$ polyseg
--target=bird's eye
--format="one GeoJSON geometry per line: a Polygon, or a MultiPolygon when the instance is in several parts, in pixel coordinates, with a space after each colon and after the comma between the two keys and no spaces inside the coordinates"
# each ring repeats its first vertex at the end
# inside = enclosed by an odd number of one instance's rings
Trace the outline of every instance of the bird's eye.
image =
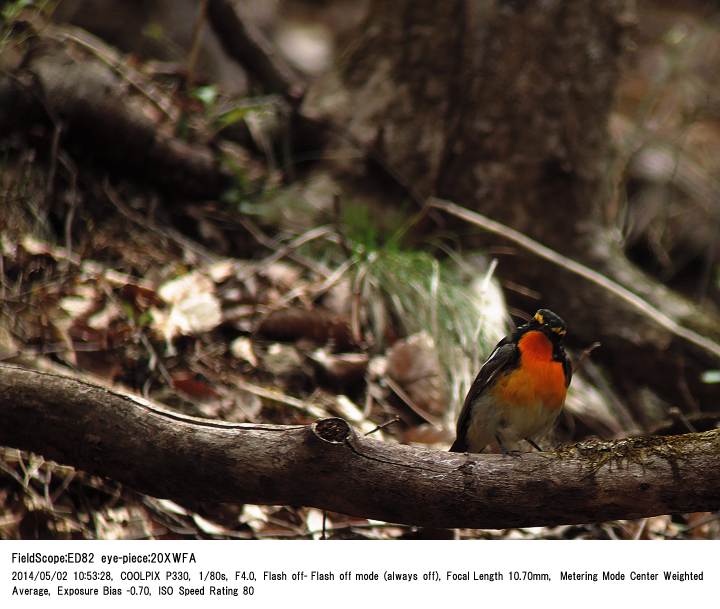
{"type": "Polygon", "coordinates": [[[538,323],[542,325],[544,323],[544,319],[543,315],[539,312],[537,312],[534,317],[534,318],[538,323]]]}

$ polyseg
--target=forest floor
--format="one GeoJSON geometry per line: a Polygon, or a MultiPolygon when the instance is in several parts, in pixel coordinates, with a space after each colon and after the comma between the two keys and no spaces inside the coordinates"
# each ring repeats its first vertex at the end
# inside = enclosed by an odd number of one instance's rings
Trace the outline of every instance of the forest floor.
{"type": "MultiPolygon", "coordinates": [[[[189,415],[243,423],[306,424],[322,417],[341,416],[362,432],[390,442],[416,443],[446,451],[453,438],[455,414],[475,373],[498,339],[512,327],[491,259],[459,248],[406,246],[402,238],[414,225],[413,215],[394,211],[377,218],[362,201],[339,198],[332,175],[319,169],[286,171],[285,146],[271,147],[260,122],[275,111],[272,101],[253,99],[225,107],[212,86],[201,86],[188,95],[172,78],[159,77],[147,66],[136,66],[146,92],[155,87],[180,119],[161,128],[194,141],[213,142],[243,124],[240,137],[223,150],[224,160],[234,173],[233,184],[219,199],[189,202],[158,192],[141,181],[98,168],[92,161],[60,148],[39,150],[14,137],[2,142],[1,204],[6,211],[0,238],[0,360],[76,374],[131,391],[189,415]]],[[[0,539],[110,539],[261,538],[406,539],[422,534],[414,527],[372,521],[306,507],[223,504],[182,504],[141,494],[108,480],[14,449],[0,447],[0,539]]],[[[720,28],[701,27],[693,20],[690,26],[647,36],[641,61],[627,68],[612,126],[615,139],[635,171],[638,205],[628,237],[639,259],[654,251],[655,273],[681,283],[681,268],[672,263],[688,237],[643,206],[652,188],[675,186],[663,162],[672,141],[686,193],[707,193],[720,155],[698,154],[697,141],[705,152],[720,149],[720,136],[698,126],[698,115],[676,110],[694,96],[677,94],[678,81],[698,88],[696,57],[709,43],[719,56],[720,28]],[[637,117],[638,98],[657,100],[637,117]],[[661,80],[649,78],[642,65],[664,74],[661,80]],[[687,120],[656,122],[669,113],[687,120]]],[[[499,530],[461,530],[447,533],[460,538],[599,539],[720,538],[720,514],[704,513],[580,525],[499,530]]],[[[580,374],[553,442],[622,434],[622,424],[600,388],[580,374]]],[[[690,206],[697,217],[706,208],[690,206]]]]}

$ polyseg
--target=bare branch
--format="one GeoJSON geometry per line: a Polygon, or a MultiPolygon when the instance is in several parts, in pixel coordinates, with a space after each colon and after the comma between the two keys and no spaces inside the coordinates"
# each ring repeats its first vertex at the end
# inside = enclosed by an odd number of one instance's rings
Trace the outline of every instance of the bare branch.
{"type": "Polygon", "coordinates": [[[287,63],[261,31],[239,13],[229,0],[210,0],[208,7],[208,16],[212,27],[226,52],[261,82],[271,92],[279,93],[291,100],[300,101],[305,87],[303,81],[291,65],[287,63]]]}

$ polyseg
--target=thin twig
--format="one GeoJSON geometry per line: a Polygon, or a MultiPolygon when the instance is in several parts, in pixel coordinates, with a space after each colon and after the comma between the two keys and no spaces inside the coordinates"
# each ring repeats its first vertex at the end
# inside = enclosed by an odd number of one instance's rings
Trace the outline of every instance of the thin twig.
{"type": "Polygon", "coordinates": [[[363,342],[363,338],[361,326],[360,314],[362,302],[362,289],[365,278],[369,270],[368,264],[364,264],[360,268],[357,273],[354,280],[352,289],[351,310],[351,333],[354,342],[360,346],[363,342]]]}
{"type": "Polygon", "coordinates": [[[328,413],[319,407],[305,402],[299,399],[286,395],[275,389],[269,389],[255,385],[239,379],[235,379],[231,382],[239,389],[260,397],[289,406],[306,415],[317,418],[327,417],[328,413]]]}
{"type": "Polygon", "coordinates": [[[633,292],[598,272],[578,262],[559,253],[516,230],[476,212],[467,209],[449,201],[431,197],[428,201],[428,206],[442,210],[469,223],[480,227],[487,231],[507,239],[536,255],[557,265],[583,278],[608,291],[652,319],[670,333],[720,358],[720,345],[694,331],[680,325],[664,313],[633,292]]]}
{"type": "Polygon", "coordinates": [[[384,380],[393,392],[416,414],[428,423],[439,429],[443,428],[442,422],[431,414],[416,404],[412,399],[403,389],[398,383],[394,381],[391,377],[387,376],[384,380]]]}
{"type": "Polygon", "coordinates": [[[201,35],[206,21],[208,0],[200,0],[196,17],[193,26],[191,41],[191,45],[186,72],[185,87],[187,91],[190,91],[193,85],[195,77],[195,73],[201,40],[201,35]]]}
{"type": "Polygon", "coordinates": [[[341,199],[339,194],[335,193],[333,196],[333,221],[336,233],[337,233],[340,247],[348,259],[353,257],[353,253],[346,236],[344,230],[342,219],[341,199]]]}
{"type": "MultiPolygon", "coordinates": [[[[332,533],[346,531],[352,531],[353,529],[364,530],[396,529],[400,531],[412,530],[414,527],[406,525],[392,523],[372,522],[362,523],[342,525],[327,527],[324,531],[332,533]]],[[[285,538],[290,537],[290,535],[283,535],[271,533],[258,533],[256,537],[265,539],[278,537],[285,538]]],[[[321,532],[311,530],[297,535],[294,537],[311,538],[321,532]]]]}
{"type": "Polygon", "coordinates": [[[573,373],[575,373],[582,369],[584,363],[593,351],[601,346],[600,342],[597,341],[592,343],[589,347],[585,348],[575,360],[576,361],[572,362],[573,373]]]}
{"type": "Polygon", "coordinates": [[[269,315],[278,310],[284,308],[294,300],[304,295],[311,300],[313,300],[324,293],[339,282],[347,271],[352,267],[355,262],[354,258],[343,262],[333,273],[316,285],[307,284],[300,285],[286,293],[264,312],[261,320],[266,319],[269,315]]]}
{"type": "Polygon", "coordinates": [[[46,206],[50,207],[51,202],[54,192],[55,179],[57,171],[57,162],[59,153],[60,143],[63,127],[62,123],[53,115],[51,115],[53,122],[53,132],[50,150],[50,161],[47,178],[45,192],[45,202],[46,206]]]}
{"type": "Polygon", "coordinates": [[[186,237],[173,229],[166,228],[162,228],[148,218],[136,212],[123,203],[117,193],[110,185],[109,180],[105,179],[103,182],[103,191],[109,201],[122,215],[135,224],[158,234],[166,238],[181,248],[189,251],[196,255],[201,261],[211,263],[218,261],[218,256],[198,243],[186,237]]]}
{"type": "Polygon", "coordinates": [[[291,252],[316,239],[321,238],[331,233],[332,229],[327,226],[320,226],[309,230],[278,249],[272,254],[261,261],[245,273],[239,275],[238,280],[245,280],[251,276],[269,267],[276,262],[287,256],[291,252]]]}
{"type": "Polygon", "coordinates": [[[642,536],[646,529],[648,522],[648,518],[643,518],[637,530],[633,536],[634,541],[635,540],[639,540],[642,536]]]}
{"type": "Polygon", "coordinates": [[[5,278],[4,256],[0,251],[0,301],[5,301],[7,296],[7,284],[5,278]]]}
{"type": "Polygon", "coordinates": [[[378,425],[369,431],[363,434],[367,436],[370,435],[387,427],[400,421],[400,417],[396,415],[391,419],[383,423],[378,425]]]}
{"type": "Polygon", "coordinates": [[[70,176],[69,196],[70,198],[69,205],[69,209],[66,214],[64,230],[65,230],[65,248],[72,256],[72,227],[77,206],[79,196],[77,184],[77,168],[74,162],[67,155],[60,153],[59,159],[70,176]]]}
{"type": "MultiPolygon", "coordinates": [[[[282,247],[282,244],[275,239],[267,235],[257,226],[246,218],[237,221],[258,243],[271,250],[275,251],[282,247]]],[[[305,267],[319,276],[326,277],[330,276],[330,271],[327,267],[300,254],[296,251],[287,251],[287,257],[297,263],[305,267]]]]}
{"type": "Polygon", "coordinates": [[[161,360],[152,344],[146,335],[144,331],[141,331],[139,335],[141,342],[146,349],[149,355],[148,367],[152,372],[156,367],[169,387],[174,387],[174,382],[162,360],[161,360]]]}
{"type": "Polygon", "coordinates": [[[676,407],[671,407],[668,411],[669,417],[680,423],[685,427],[688,432],[693,433],[697,432],[696,428],[680,409],[676,407]]]}

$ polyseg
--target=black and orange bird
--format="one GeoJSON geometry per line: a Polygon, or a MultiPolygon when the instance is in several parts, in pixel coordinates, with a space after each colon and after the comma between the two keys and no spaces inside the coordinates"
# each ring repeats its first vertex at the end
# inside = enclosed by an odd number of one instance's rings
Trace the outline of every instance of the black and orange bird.
{"type": "Polygon", "coordinates": [[[501,340],[483,366],[471,386],[458,419],[456,439],[449,451],[456,452],[480,452],[494,440],[503,452],[508,452],[508,448],[524,440],[540,451],[533,437],[541,437],[549,430],[562,409],[572,374],[571,364],[566,355],[562,343],[567,331],[565,323],[559,316],[547,309],[539,309],[528,323],[520,326],[510,335],[501,340]]]}

